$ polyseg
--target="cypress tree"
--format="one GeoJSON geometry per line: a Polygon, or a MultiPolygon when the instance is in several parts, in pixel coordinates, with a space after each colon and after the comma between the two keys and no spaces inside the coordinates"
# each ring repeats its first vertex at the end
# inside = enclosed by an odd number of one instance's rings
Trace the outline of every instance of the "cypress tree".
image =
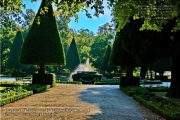
{"type": "Polygon", "coordinates": [[[73,69],[74,71],[76,67],[80,64],[80,60],[78,52],[75,41],[75,39],[73,38],[68,51],[67,53],[66,60],[66,68],[70,70],[72,73],[73,69]]]}
{"type": "Polygon", "coordinates": [[[64,65],[65,63],[64,51],[62,45],[57,27],[56,20],[54,16],[53,15],[53,9],[51,4],[47,4],[46,0],[42,0],[42,2],[39,9],[37,14],[35,18],[28,34],[26,38],[25,39],[22,49],[20,58],[20,62],[25,64],[40,65],[40,73],[44,73],[45,71],[44,66],[47,65],[64,65]],[[44,12],[46,13],[42,14],[42,9],[46,11],[47,8],[48,10],[48,12],[44,12]],[[37,24],[38,19],[40,22],[40,24],[37,24]]]}
{"type": "Polygon", "coordinates": [[[19,60],[21,48],[23,44],[24,39],[23,38],[22,34],[19,30],[16,35],[12,45],[10,49],[9,57],[7,63],[7,68],[14,68],[19,69],[24,67],[24,65],[20,63],[19,64],[19,60]]]}

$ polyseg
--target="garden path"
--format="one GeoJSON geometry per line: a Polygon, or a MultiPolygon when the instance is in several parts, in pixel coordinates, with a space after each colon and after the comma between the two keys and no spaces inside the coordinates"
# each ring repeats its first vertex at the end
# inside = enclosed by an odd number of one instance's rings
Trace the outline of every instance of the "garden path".
{"type": "Polygon", "coordinates": [[[159,116],[142,106],[131,97],[127,95],[120,91],[118,85],[79,85],[57,84],[55,87],[51,88],[46,91],[41,93],[35,94],[26,98],[19,100],[1,107],[1,120],[165,120],[159,116]]]}

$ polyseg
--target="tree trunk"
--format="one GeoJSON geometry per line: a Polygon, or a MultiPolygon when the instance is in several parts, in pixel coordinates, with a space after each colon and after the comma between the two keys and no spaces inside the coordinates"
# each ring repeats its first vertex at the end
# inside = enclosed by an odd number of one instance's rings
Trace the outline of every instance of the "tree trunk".
{"type": "Polygon", "coordinates": [[[171,79],[171,83],[170,88],[167,93],[167,96],[173,98],[180,98],[180,79],[179,81],[180,77],[180,57],[179,59],[180,55],[180,50],[176,51],[172,59],[172,64],[171,79]]]}
{"type": "Polygon", "coordinates": [[[140,77],[141,77],[145,78],[147,71],[148,70],[146,66],[141,66],[141,68],[140,77]]]}
{"type": "Polygon", "coordinates": [[[133,70],[132,66],[127,66],[126,69],[126,77],[128,78],[132,78],[133,76],[133,70]]]}
{"type": "Polygon", "coordinates": [[[45,74],[45,65],[44,64],[40,64],[39,73],[41,74],[45,74]]]}

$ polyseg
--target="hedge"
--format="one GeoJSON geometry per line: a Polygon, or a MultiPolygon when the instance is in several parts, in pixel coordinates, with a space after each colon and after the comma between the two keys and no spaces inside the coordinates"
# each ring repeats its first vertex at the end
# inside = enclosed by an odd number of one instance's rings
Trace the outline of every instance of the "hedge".
{"type": "Polygon", "coordinates": [[[12,96],[4,99],[0,99],[0,106],[2,106],[6,104],[10,103],[23,98],[29,96],[33,94],[33,91],[27,91],[20,94],[16,95],[14,95],[12,96]]]}
{"type": "MultiPolygon", "coordinates": [[[[167,110],[164,109],[160,106],[159,106],[153,102],[151,101],[147,101],[140,96],[136,94],[135,95],[134,93],[133,98],[141,103],[146,107],[153,111],[154,112],[160,115],[168,120],[179,120],[180,118],[180,112],[172,110],[171,109],[167,110]]],[[[162,99],[164,98],[159,98],[162,99]]],[[[172,104],[174,104],[173,102],[172,104]]]]}
{"type": "Polygon", "coordinates": [[[31,84],[33,85],[24,86],[24,89],[28,90],[32,90],[34,94],[35,93],[38,93],[46,90],[51,87],[51,85],[47,85],[35,84],[31,84]]]}

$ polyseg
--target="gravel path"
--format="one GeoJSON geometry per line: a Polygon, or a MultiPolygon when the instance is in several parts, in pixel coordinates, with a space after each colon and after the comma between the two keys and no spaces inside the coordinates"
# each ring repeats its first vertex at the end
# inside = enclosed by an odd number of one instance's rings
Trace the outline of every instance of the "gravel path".
{"type": "Polygon", "coordinates": [[[51,88],[44,92],[30,96],[21,100],[19,100],[1,107],[1,120],[165,120],[142,106],[131,97],[127,96],[123,92],[119,90],[119,86],[115,85],[69,85],[57,84],[55,87],[51,88]]]}

